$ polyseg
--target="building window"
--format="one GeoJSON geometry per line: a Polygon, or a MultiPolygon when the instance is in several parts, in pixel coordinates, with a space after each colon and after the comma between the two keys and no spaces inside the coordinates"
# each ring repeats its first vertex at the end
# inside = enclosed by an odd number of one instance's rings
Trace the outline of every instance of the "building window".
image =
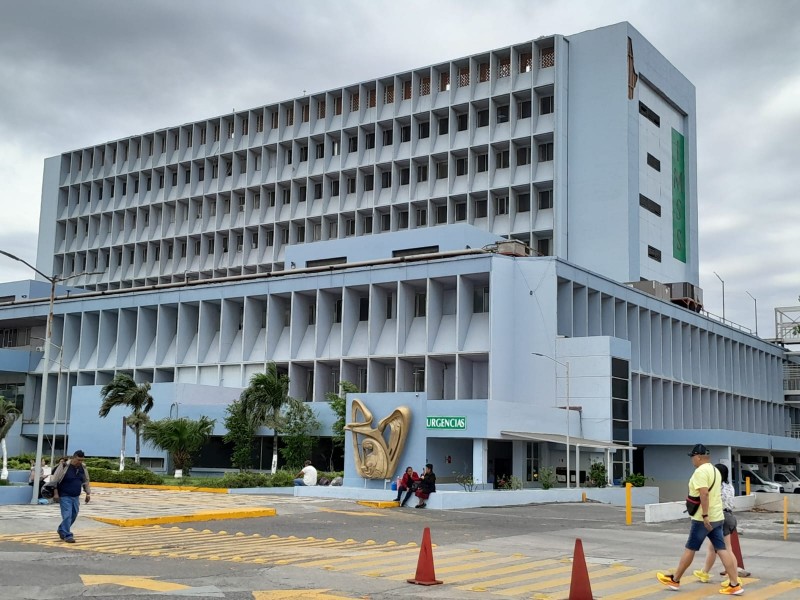
{"type": "Polygon", "coordinates": [[[320,119],[324,119],[326,115],[326,101],[322,100],[318,102],[317,107],[317,118],[320,119]]]}
{"type": "Polygon", "coordinates": [[[405,167],[400,170],[400,185],[408,185],[410,178],[410,169],[407,167],[405,167]]]}
{"type": "Polygon", "coordinates": [[[278,112],[272,112],[271,115],[271,128],[273,129],[277,129],[279,125],[279,117],[278,112]]]}
{"type": "Polygon", "coordinates": [[[369,90],[368,95],[368,107],[373,109],[376,105],[376,88],[375,90],[374,88],[369,90]]]}
{"type": "Polygon", "coordinates": [[[348,138],[348,152],[352,153],[357,152],[358,148],[358,139],[357,135],[353,135],[348,138]]]}
{"type": "Polygon", "coordinates": [[[509,77],[511,72],[511,64],[510,57],[505,57],[499,59],[498,78],[509,77]]]}
{"type": "Polygon", "coordinates": [[[409,225],[409,210],[402,210],[398,212],[399,225],[398,225],[399,229],[407,229],[409,225]]]}
{"type": "MultiPolygon", "coordinates": [[[[259,133],[263,132],[264,128],[264,118],[262,113],[261,115],[257,115],[256,128],[256,132],[259,133]]],[[[190,134],[190,138],[191,136],[191,132],[189,132],[190,134]]],[[[191,142],[188,144],[191,145],[191,142]]]]}
{"type": "Polygon", "coordinates": [[[661,251],[658,249],[648,245],[647,249],[648,257],[649,258],[657,262],[661,262],[661,251]]]}
{"type": "Polygon", "coordinates": [[[448,160],[444,160],[436,163],[436,179],[447,179],[448,175],[448,160]]]}
{"type": "Polygon", "coordinates": [[[387,85],[384,90],[384,104],[393,104],[394,100],[394,85],[387,85]]]}
{"type": "Polygon", "coordinates": [[[436,219],[436,224],[447,224],[447,205],[440,205],[436,207],[436,213],[435,211],[436,219]]]}
{"type": "Polygon", "coordinates": [[[457,131],[464,131],[468,129],[468,113],[457,114],[457,131]]]}
{"type": "Polygon", "coordinates": [[[391,228],[391,219],[389,213],[384,213],[380,215],[380,221],[381,231],[389,231],[391,228]]]}
{"type": "Polygon", "coordinates": [[[338,236],[338,222],[335,220],[331,220],[328,225],[328,239],[336,239],[338,236]]]}
{"type": "Polygon", "coordinates": [[[393,141],[393,129],[387,129],[382,132],[382,142],[383,146],[388,146],[392,145],[393,141]]]}
{"type": "Polygon", "coordinates": [[[282,190],[282,202],[285,206],[286,205],[290,204],[291,200],[291,192],[289,188],[286,188],[282,190]]]}
{"type": "Polygon", "coordinates": [[[510,113],[508,105],[504,105],[500,106],[497,106],[496,113],[496,123],[505,123],[509,121],[509,117],[510,113]]]}
{"type": "Polygon", "coordinates": [[[381,185],[382,189],[386,189],[391,187],[392,180],[391,175],[391,171],[385,171],[381,173],[381,185]]]}
{"type": "Polygon", "coordinates": [[[335,197],[339,196],[339,181],[337,180],[331,180],[330,185],[330,196],[335,197]]]}
{"type": "Polygon", "coordinates": [[[308,325],[316,325],[316,302],[311,302],[308,307],[308,325]]]}
{"type": "Polygon", "coordinates": [[[455,222],[465,221],[466,219],[467,206],[466,202],[457,202],[455,205],[455,222]]]}
{"type": "Polygon", "coordinates": [[[491,71],[489,63],[481,63],[479,66],[479,72],[478,76],[479,82],[488,82],[490,78],[491,71]]]}
{"type": "Polygon", "coordinates": [[[403,84],[403,100],[407,100],[411,99],[412,89],[412,85],[410,80],[408,81],[404,81],[403,84]]]}
{"type": "Polygon", "coordinates": [[[427,181],[428,177],[428,165],[417,165],[417,181],[422,182],[427,181]]]}
{"type": "Polygon", "coordinates": [[[543,143],[538,145],[538,158],[539,162],[545,162],[553,160],[554,150],[554,146],[553,142],[543,143]]]}
{"type": "Polygon", "coordinates": [[[310,107],[308,104],[304,104],[301,108],[301,116],[302,122],[309,122],[310,118],[310,107]]]}
{"type": "Polygon", "coordinates": [[[487,217],[487,204],[488,204],[486,199],[475,200],[475,218],[483,218],[487,217]]]}
{"type": "Polygon", "coordinates": [[[405,142],[409,142],[411,139],[411,129],[410,125],[406,125],[401,127],[400,132],[400,138],[401,143],[405,142]]]}
{"type": "Polygon", "coordinates": [[[520,60],[519,67],[520,73],[530,72],[532,69],[532,53],[520,53],[520,60]]]}
{"type": "Polygon", "coordinates": [[[459,68],[458,83],[458,87],[464,87],[469,86],[470,82],[470,75],[469,66],[459,68]]]}
{"type": "Polygon", "coordinates": [[[438,119],[438,131],[439,135],[447,135],[449,126],[449,122],[448,117],[444,116],[438,119]]]}
{"type": "Polygon", "coordinates": [[[356,178],[354,177],[348,177],[347,180],[347,194],[351,194],[356,192],[356,178]]]}
{"type": "Polygon", "coordinates": [[[324,142],[321,142],[316,144],[316,149],[315,156],[318,160],[324,158],[324,149],[325,147],[324,142]]]}
{"type": "Polygon", "coordinates": [[[416,211],[416,223],[418,227],[423,227],[427,225],[427,208],[417,208],[416,211]]]}
{"type": "Polygon", "coordinates": [[[421,139],[428,138],[430,134],[430,124],[427,120],[419,123],[418,127],[419,137],[421,139]]]}
{"type": "Polygon", "coordinates": [[[543,69],[553,67],[555,63],[555,59],[554,46],[549,48],[544,48],[540,50],[540,67],[543,69]]]}
{"type": "Polygon", "coordinates": [[[374,188],[374,176],[373,174],[369,174],[364,177],[364,191],[372,191],[374,188]]]}
{"type": "Polygon", "coordinates": [[[369,297],[359,297],[359,321],[363,322],[368,321],[369,309],[369,297]]]}
{"type": "Polygon", "coordinates": [[[489,125],[489,109],[484,109],[477,112],[477,127],[484,127],[489,125]]]}
{"type": "Polygon", "coordinates": [[[321,199],[323,195],[323,187],[322,183],[315,183],[314,186],[314,200],[321,199]]]}
{"type": "Polygon", "coordinates": [[[476,166],[476,172],[486,172],[488,169],[488,154],[478,154],[476,158],[477,165],[476,166]]]}
{"type": "Polygon", "coordinates": [[[509,168],[510,164],[510,154],[508,150],[504,150],[496,153],[496,168],[499,169],[509,168]]]}
{"type": "Polygon", "coordinates": [[[415,294],[414,305],[414,317],[426,317],[426,292],[418,292],[415,294]]]}
{"type": "Polygon", "coordinates": [[[462,176],[468,174],[468,161],[466,157],[456,158],[456,176],[462,176]]]}
{"type": "Polygon", "coordinates": [[[517,197],[517,213],[530,212],[530,193],[520,193],[517,197]]]}
{"type": "Polygon", "coordinates": [[[509,199],[505,196],[501,197],[496,197],[495,202],[495,214],[500,215],[509,214],[509,199]]]}
{"type": "Polygon", "coordinates": [[[554,96],[550,95],[548,96],[544,96],[540,98],[540,115],[550,114],[554,112],[554,96]]]}
{"type": "Polygon", "coordinates": [[[300,149],[300,161],[298,162],[307,162],[308,160],[308,147],[306,146],[300,146],[299,151],[300,149]]]}
{"type": "Polygon", "coordinates": [[[333,310],[333,323],[342,323],[342,298],[338,298],[334,301],[333,310]]]}
{"type": "Polygon", "coordinates": [[[298,225],[296,229],[296,235],[297,243],[304,243],[305,241],[305,226],[299,225],[298,225]]]}
{"type": "Polygon", "coordinates": [[[640,194],[639,199],[640,206],[644,208],[657,216],[661,216],[661,206],[657,203],[644,195],[640,194]]]}
{"type": "Polygon", "coordinates": [[[473,313],[489,313],[489,285],[485,286],[475,287],[473,291],[473,313]]]}
{"type": "Polygon", "coordinates": [[[642,102],[640,100],[639,105],[639,113],[644,116],[654,124],[658,127],[660,127],[660,116],[642,102]]]}
{"type": "Polygon", "coordinates": [[[334,156],[338,156],[340,153],[340,144],[338,139],[335,139],[331,140],[331,155],[334,156]]]}
{"type": "Polygon", "coordinates": [[[373,216],[364,216],[363,221],[363,234],[371,234],[373,225],[373,216]]]}
{"type": "Polygon", "coordinates": [[[516,156],[517,166],[527,165],[531,163],[531,148],[527,146],[517,148],[516,156]]]}
{"type": "Polygon", "coordinates": [[[342,104],[343,104],[341,95],[334,98],[334,114],[337,115],[341,115],[342,113],[342,104]]]}
{"type": "Polygon", "coordinates": [[[541,238],[537,239],[536,246],[537,256],[551,256],[551,238],[541,238]]]}
{"type": "Polygon", "coordinates": [[[294,117],[294,112],[293,108],[287,108],[286,111],[286,117],[288,127],[293,125],[294,117]]]}
{"type": "Polygon", "coordinates": [[[647,165],[657,171],[661,172],[661,165],[660,161],[651,154],[647,153],[647,165]]]}
{"type": "Polygon", "coordinates": [[[431,88],[431,81],[430,77],[424,77],[420,79],[420,83],[419,92],[420,96],[426,96],[430,94],[431,88]]]}
{"type": "Polygon", "coordinates": [[[440,88],[439,86],[440,91],[448,91],[450,88],[450,77],[449,73],[441,73],[440,76],[440,88]]]}
{"type": "Polygon", "coordinates": [[[553,208],[553,189],[546,189],[538,191],[538,209],[549,209],[553,208]]]}
{"type": "Polygon", "coordinates": [[[241,122],[241,128],[243,137],[244,136],[248,135],[249,131],[249,120],[248,118],[244,118],[241,122]]]}
{"type": "Polygon", "coordinates": [[[274,246],[274,230],[268,230],[265,234],[265,245],[266,247],[270,247],[274,246]]]}
{"type": "Polygon", "coordinates": [[[359,93],[352,93],[351,95],[350,110],[352,112],[358,112],[359,108],[359,101],[360,103],[359,93]]]}
{"type": "Polygon", "coordinates": [[[366,149],[374,149],[375,145],[375,133],[373,132],[368,132],[365,137],[365,141],[366,149]]]}

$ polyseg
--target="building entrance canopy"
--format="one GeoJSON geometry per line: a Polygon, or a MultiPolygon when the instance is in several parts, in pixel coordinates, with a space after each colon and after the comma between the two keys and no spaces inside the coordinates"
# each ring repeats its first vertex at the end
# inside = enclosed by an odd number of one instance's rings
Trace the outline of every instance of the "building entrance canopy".
{"type": "Polygon", "coordinates": [[[516,439],[549,442],[573,446],[613,450],[635,450],[635,446],[619,444],[611,442],[587,439],[583,438],[558,434],[546,433],[524,432],[501,431],[501,437],[508,439],[516,439]]]}

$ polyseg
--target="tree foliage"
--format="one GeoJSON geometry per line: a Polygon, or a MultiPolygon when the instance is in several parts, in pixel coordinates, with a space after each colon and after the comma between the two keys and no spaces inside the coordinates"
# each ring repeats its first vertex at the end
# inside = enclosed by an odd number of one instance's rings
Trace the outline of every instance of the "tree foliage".
{"type": "Polygon", "coordinates": [[[326,393],[326,399],[330,404],[332,410],[336,418],[332,425],[332,446],[340,448],[344,447],[345,437],[344,427],[346,423],[346,412],[347,408],[345,395],[349,393],[356,393],[359,391],[356,385],[346,380],[342,380],[339,384],[340,390],[339,394],[332,392],[326,393]]]}
{"type": "Polygon", "coordinates": [[[256,426],[246,413],[246,403],[240,398],[231,403],[226,409],[226,416],[224,422],[227,432],[223,438],[225,442],[233,445],[231,460],[232,465],[243,472],[252,468],[252,446],[256,431],[256,426]]]}
{"type": "Polygon", "coordinates": [[[290,381],[287,375],[279,373],[275,362],[269,362],[265,373],[257,373],[252,376],[248,386],[242,393],[240,399],[244,405],[244,413],[253,425],[257,428],[263,425],[273,430],[273,445],[272,472],[277,471],[278,445],[278,437],[285,424],[285,420],[281,412],[283,407],[289,400],[288,390],[290,381]]]}
{"type": "Polygon", "coordinates": [[[193,455],[201,449],[213,431],[215,421],[205,416],[201,416],[199,420],[192,420],[185,418],[172,419],[168,418],[150,422],[144,425],[142,432],[143,439],[154,446],[169,453],[176,469],[181,469],[185,475],[189,474],[192,463],[193,455]]]}
{"type": "Polygon", "coordinates": [[[284,443],[280,451],[288,469],[292,470],[301,468],[305,460],[310,458],[313,449],[319,437],[317,433],[321,425],[312,409],[304,402],[291,398],[288,403],[285,418],[285,425],[282,431],[284,435],[284,443]]]}
{"type": "Polygon", "coordinates": [[[20,413],[14,402],[7,400],[2,396],[0,396],[0,440],[4,439],[20,415],[20,413]]]}
{"type": "Polygon", "coordinates": [[[114,407],[123,406],[132,409],[131,415],[127,419],[135,434],[136,440],[135,461],[138,465],[140,458],[140,442],[142,428],[148,420],[147,413],[153,408],[154,400],[150,393],[151,385],[147,382],[137,385],[131,377],[124,373],[118,373],[113,379],[101,389],[102,402],[99,411],[99,416],[104,419],[114,407]]]}

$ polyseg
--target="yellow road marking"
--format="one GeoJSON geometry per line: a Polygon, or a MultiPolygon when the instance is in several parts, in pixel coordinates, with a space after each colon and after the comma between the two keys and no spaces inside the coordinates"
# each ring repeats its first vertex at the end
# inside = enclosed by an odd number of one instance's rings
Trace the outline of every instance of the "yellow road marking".
{"type": "MultiPolygon", "coordinates": [[[[615,565],[591,572],[592,585],[592,589],[594,592],[594,579],[603,578],[623,572],[633,570],[633,567],[622,567],[618,565],[615,565]]],[[[571,583],[571,573],[570,576],[541,582],[537,589],[540,590],[545,590],[566,585],[571,583]]],[[[612,583],[616,583],[620,580],[615,579],[612,583]]]]}
{"type": "Polygon", "coordinates": [[[338,510],[322,507],[318,507],[318,511],[321,512],[341,514],[355,516],[381,517],[385,517],[385,513],[381,513],[364,511],[350,511],[338,510]]]}
{"type": "Polygon", "coordinates": [[[800,580],[794,580],[781,582],[755,591],[745,587],[745,594],[748,600],[769,600],[780,594],[800,588],[800,580]]]}
{"type": "Polygon", "coordinates": [[[149,577],[142,577],[106,575],[85,575],[81,574],[80,577],[85,586],[109,584],[151,591],[161,592],[165,592],[189,589],[190,586],[164,581],[156,581],[149,577]]]}
{"type": "Polygon", "coordinates": [[[260,591],[253,591],[252,593],[255,600],[351,600],[350,597],[341,596],[329,594],[327,589],[318,589],[316,590],[282,590],[260,591]]]}
{"type": "MultiPolygon", "coordinates": [[[[438,573],[444,573],[469,569],[475,569],[476,564],[481,565],[485,559],[497,556],[496,553],[482,553],[478,554],[468,551],[453,549],[448,553],[442,552],[438,552],[435,561],[435,571],[438,573]],[[442,565],[449,565],[456,562],[456,566],[442,567],[442,565]]],[[[385,565],[393,571],[403,568],[413,571],[416,569],[418,557],[408,556],[407,559],[396,565],[385,565]]],[[[398,575],[386,576],[381,573],[373,571],[357,572],[357,574],[374,577],[383,576],[389,579],[400,580],[408,579],[408,575],[398,575]]],[[[500,558],[507,561],[512,559],[506,556],[500,558]]]]}
{"type": "Polygon", "coordinates": [[[357,504],[373,508],[384,509],[399,507],[399,502],[391,501],[380,501],[366,500],[356,501],[357,504]]]}
{"type": "Polygon", "coordinates": [[[183,515],[167,515],[155,517],[131,518],[125,518],[121,519],[101,517],[90,517],[94,520],[123,527],[137,527],[162,524],[239,519],[275,516],[277,511],[273,508],[241,508],[239,509],[226,509],[206,511],[183,515]]]}
{"type": "MultiPolygon", "coordinates": [[[[497,587],[506,584],[543,578],[552,575],[556,575],[571,571],[572,567],[570,564],[565,566],[542,570],[535,570],[530,573],[524,573],[514,576],[486,581],[482,581],[476,584],[460,585],[458,589],[481,591],[488,587],[497,587]],[[482,588],[479,590],[474,590],[473,586],[482,588]]],[[[511,588],[507,590],[498,590],[496,593],[503,595],[514,595],[514,593],[518,593],[517,588],[511,588]]],[[[525,589],[520,591],[535,591],[537,586],[533,586],[530,590],[525,589]]]]}
{"type": "MultiPolygon", "coordinates": [[[[468,581],[473,580],[477,577],[482,580],[487,577],[493,577],[497,575],[505,575],[522,571],[533,570],[537,569],[538,567],[551,565],[557,563],[558,559],[544,559],[542,560],[507,566],[500,568],[483,571],[483,570],[478,573],[472,573],[453,576],[448,577],[447,583],[457,583],[463,581],[468,581]]],[[[511,562],[506,559],[506,563],[511,562]]]]}

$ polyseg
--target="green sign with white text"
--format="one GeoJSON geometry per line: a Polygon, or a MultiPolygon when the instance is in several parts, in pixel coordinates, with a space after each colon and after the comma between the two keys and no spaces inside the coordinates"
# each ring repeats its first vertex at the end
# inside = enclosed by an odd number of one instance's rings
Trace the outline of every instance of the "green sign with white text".
{"type": "Polygon", "coordinates": [[[465,416],[428,416],[426,422],[426,429],[451,430],[465,430],[467,420],[465,416]]]}
{"type": "Polygon", "coordinates": [[[672,128],[672,164],[673,238],[673,257],[685,263],[687,259],[686,236],[686,202],[685,179],[685,149],[684,136],[672,128]]]}

